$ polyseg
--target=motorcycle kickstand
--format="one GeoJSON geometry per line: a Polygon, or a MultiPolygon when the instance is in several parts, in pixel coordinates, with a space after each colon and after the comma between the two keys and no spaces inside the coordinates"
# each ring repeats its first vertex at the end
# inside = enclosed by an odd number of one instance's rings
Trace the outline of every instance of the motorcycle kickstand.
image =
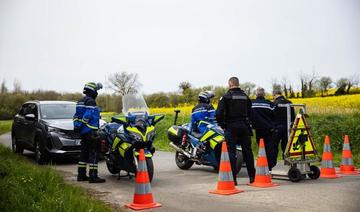
{"type": "Polygon", "coordinates": [[[126,175],[121,175],[119,171],[118,178],[119,181],[121,178],[126,178],[127,176],[130,180],[134,177],[130,174],[130,171],[129,173],[128,171],[126,175]]]}

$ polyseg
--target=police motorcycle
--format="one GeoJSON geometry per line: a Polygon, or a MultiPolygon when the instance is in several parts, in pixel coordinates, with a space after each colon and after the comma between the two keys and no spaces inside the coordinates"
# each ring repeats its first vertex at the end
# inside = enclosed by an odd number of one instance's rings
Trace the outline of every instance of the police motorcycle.
{"type": "MultiPolygon", "coordinates": [[[[199,134],[195,132],[190,132],[189,127],[190,123],[186,123],[180,126],[175,123],[177,123],[178,113],[180,113],[180,110],[175,110],[175,116],[174,125],[168,129],[168,138],[170,141],[170,146],[176,150],[175,157],[175,161],[177,166],[181,169],[185,170],[190,169],[195,162],[198,165],[205,165],[210,166],[214,168],[214,170],[219,170],[222,143],[225,139],[224,132],[221,127],[215,124],[208,124],[207,129],[203,134],[199,134]]],[[[243,162],[243,158],[242,151],[240,146],[237,147],[236,155],[237,159],[236,164],[236,173],[239,173],[242,167],[243,162]]]]}
{"type": "Polygon", "coordinates": [[[152,157],[155,151],[155,149],[152,144],[156,136],[155,125],[164,118],[164,115],[150,115],[149,110],[142,95],[128,94],[123,96],[122,100],[123,104],[123,115],[117,115],[112,117],[111,122],[105,124],[100,128],[105,142],[105,150],[104,156],[108,170],[112,174],[119,174],[120,178],[120,171],[123,170],[127,172],[127,176],[131,177],[130,173],[136,173],[138,162],[139,151],[142,147],[144,149],[146,162],[150,181],[153,179],[154,169],[152,157]]]}

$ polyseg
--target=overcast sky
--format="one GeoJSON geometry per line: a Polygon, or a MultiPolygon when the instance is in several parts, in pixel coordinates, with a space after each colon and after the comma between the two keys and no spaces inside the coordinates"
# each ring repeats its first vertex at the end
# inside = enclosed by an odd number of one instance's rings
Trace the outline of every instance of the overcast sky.
{"type": "Polygon", "coordinates": [[[197,87],[207,85],[226,85],[227,79],[232,76],[238,76],[241,82],[249,81],[269,89],[272,79],[286,77],[298,88],[298,79],[300,72],[310,73],[314,70],[320,75],[330,76],[334,79],[360,73],[360,0],[232,0],[180,0],[176,1],[168,0],[103,0],[99,1],[85,0],[0,0],[0,80],[6,79],[7,86],[11,89],[15,78],[21,82],[22,88],[27,90],[46,89],[68,92],[81,91],[84,83],[88,81],[103,81],[110,73],[123,71],[139,73],[143,93],[150,93],[160,91],[177,91],[180,81],[188,81],[197,87]]]}

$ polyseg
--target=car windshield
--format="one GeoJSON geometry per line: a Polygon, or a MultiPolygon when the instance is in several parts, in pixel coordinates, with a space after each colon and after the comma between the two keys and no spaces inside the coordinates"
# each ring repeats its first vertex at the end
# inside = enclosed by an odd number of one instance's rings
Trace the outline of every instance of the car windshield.
{"type": "Polygon", "coordinates": [[[76,109],[76,104],[42,104],[44,105],[40,105],[41,111],[41,117],[44,119],[72,119],[76,109]]]}
{"type": "Polygon", "coordinates": [[[124,115],[128,115],[129,113],[134,114],[138,114],[145,113],[149,114],[149,109],[147,105],[143,96],[139,94],[125,94],[122,99],[123,107],[122,111],[124,115]]]}

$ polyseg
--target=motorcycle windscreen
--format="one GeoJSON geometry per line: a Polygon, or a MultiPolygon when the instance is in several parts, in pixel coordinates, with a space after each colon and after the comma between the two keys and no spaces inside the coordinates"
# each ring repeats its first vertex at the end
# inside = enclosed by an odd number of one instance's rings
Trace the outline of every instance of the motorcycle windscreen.
{"type": "Polygon", "coordinates": [[[128,115],[130,113],[144,113],[149,114],[149,109],[143,96],[139,94],[125,94],[122,99],[123,107],[122,111],[124,115],[128,115]]]}

